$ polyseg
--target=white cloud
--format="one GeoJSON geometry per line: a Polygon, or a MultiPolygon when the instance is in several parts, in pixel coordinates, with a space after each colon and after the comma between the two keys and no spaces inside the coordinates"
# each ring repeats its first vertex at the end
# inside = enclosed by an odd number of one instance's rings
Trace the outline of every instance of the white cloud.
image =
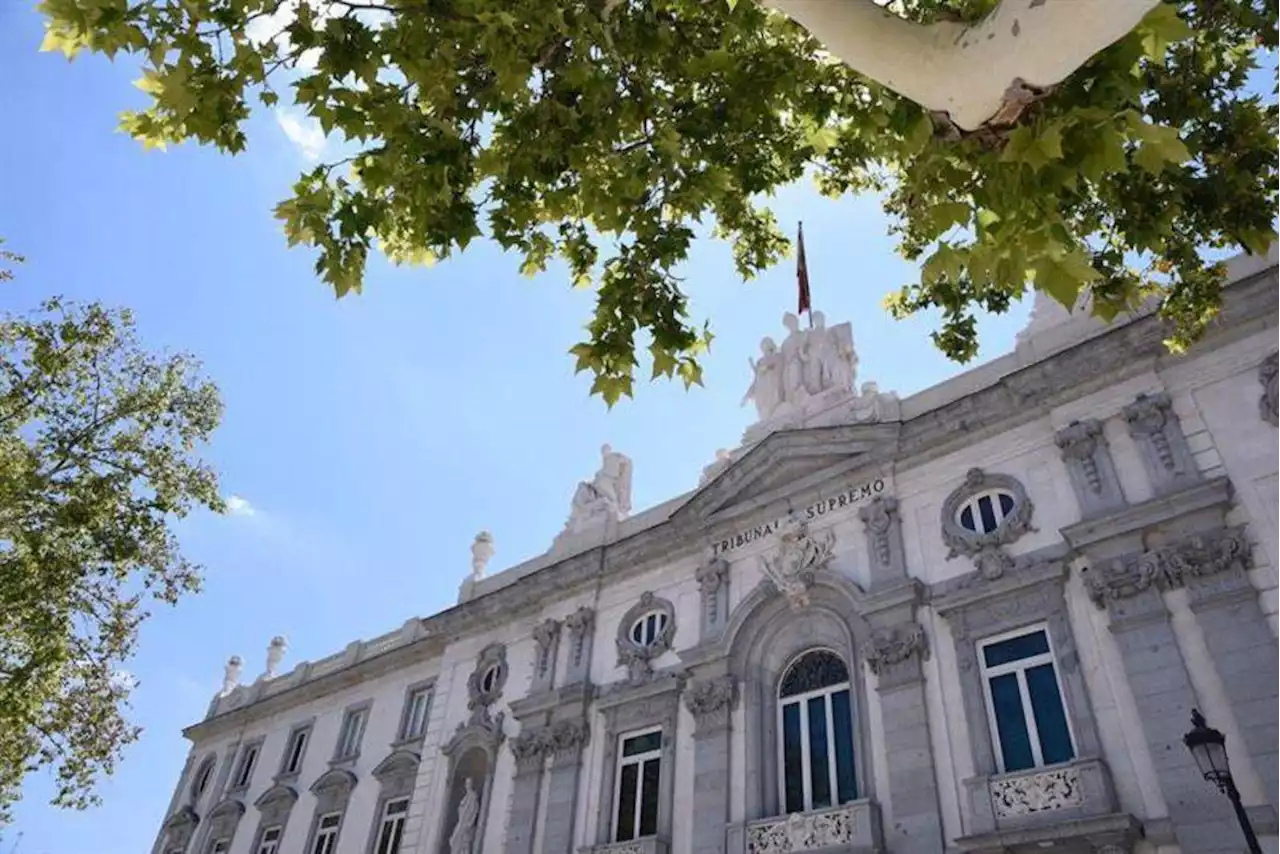
{"type": "Polygon", "coordinates": [[[228,497],[225,502],[229,514],[235,516],[250,517],[254,516],[257,512],[256,508],[246,499],[241,496],[232,494],[228,497]]]}
{"type": "Polygon", "coordinates": [[[278,123],[290,141],[294,143],[304,158],[310,161],[318,161],[323,154],[326,146],[326,138],[319,124],[315,119],[292,110],[277,108],[275,112],[278,123]]]}

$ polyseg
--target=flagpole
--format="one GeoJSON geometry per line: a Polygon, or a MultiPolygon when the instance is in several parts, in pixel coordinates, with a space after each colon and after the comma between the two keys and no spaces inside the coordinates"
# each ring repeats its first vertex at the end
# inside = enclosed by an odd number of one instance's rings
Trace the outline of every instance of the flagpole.
{"type": "MultiPolygon", "coordinates": [[[[811,293],[810,291],[808,301],[810,304],[806,311],[808,317],[809,329],[812,330],[813,326],[813,314],[811,304],[811,293]]],[[[803,225],[802,221],[798,221],[798,233],[801,246],[800,251],[803,252],[803,225]]],[[[805,274],[806,284],[806,291],[809,291],[808,285],[807,266],[807,261],[805,274]]]]}

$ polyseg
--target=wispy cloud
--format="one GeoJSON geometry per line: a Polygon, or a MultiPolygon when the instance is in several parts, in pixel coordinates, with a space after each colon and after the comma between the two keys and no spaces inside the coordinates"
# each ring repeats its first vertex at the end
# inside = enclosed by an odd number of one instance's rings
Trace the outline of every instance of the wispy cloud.
{"type": "Polygon", "coordinates": [[[232,494],[228,497],[225,502],[229,515],[244,517],[252,517],[257,515],[257,509],[253,506],[249,500],[241,496],[232,494]]]}
{"type": "Polygon", "coordinates": [[[319,124],[315,119],[290,109],[278,108],[275,111],[277,122],[285,134],[300,152],[304,158],[310,161],[318,161],[323,154],[326,146],[326,137],[319,124]]]}

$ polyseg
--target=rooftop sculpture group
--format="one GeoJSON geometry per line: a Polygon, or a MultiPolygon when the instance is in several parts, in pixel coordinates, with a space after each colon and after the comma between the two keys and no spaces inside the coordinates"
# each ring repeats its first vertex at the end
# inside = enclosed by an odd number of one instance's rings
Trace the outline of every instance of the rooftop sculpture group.
{"type": "Polygon", "coordinates": [[[570,515],[553,548],[562,544],[565,539],[588,531],[605,528],[626,518],[631,512],[631,489],[632,463],[629,457],[612,449],[607,443],[601,448],[602,463],[592,480],[579,482],[572,499],[570,515]]]}
{"type": "Polygon", "coordinates": [[[760,361],[748,359],[755,377],[743,400],[744,406],[748,400],[754,401],[761,422],[808,409],[816,399],[830,393],[852,393],[856,377],[857,355],[854,349],[851,325],[846,322],[827,329],[822,312],[811,313],[812,327],[801,331],[797,316],[789,312],[782,319],[789,333],[779,348],[770,336],[762,339],[760,361]]]}

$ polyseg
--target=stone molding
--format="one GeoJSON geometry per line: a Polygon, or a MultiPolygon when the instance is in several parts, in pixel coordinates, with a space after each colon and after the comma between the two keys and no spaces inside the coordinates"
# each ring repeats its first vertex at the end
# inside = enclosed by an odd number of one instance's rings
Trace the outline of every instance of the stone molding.
{"type": "Polygon", "coordinates": [[[1258,371],[1258,378],[1263,390],[1262,394],[1259,400],[1259,408],[1261,419],[1273,426],[1280,426],[1280,391],[1278,391],[1278,375],[1280,375],[1280,353],[1273,353],[1260,364],[1258,371]]]}
{"type": "Polygon", "coordinates": [[[888,627],[872,630],[870,642],[864,652],[864,656],[873,673],[888,681],[892,681],[893,672],[899,665],[917,658],[922,662],[928,660],[930,653],[928,639],[923,626],[913,620],[888,627]]]}
{"type": "Polygon", "coordinates": [[[1163,592],[1183,587],[1194,580],[1226,572],[1242,573],[1252,566],[1252,546],[1242,525],[1196,535],[1125,558],[1118,558],[1086,570],[1082,574],[1089,597],[1100,610],[1115,601],[1131,598],[1153,587],[1163,592]]]}
{"type": "Polygon", "coordinates": [[[693,715],[695,723],[695,735],[700,736],[721,731],[729,727],[732,713],[738,699],[737,680],[730,674],[724,674],[717,677],[700,679],[690,682],[683,695],[686,708],[693,715]]]}
{"type": "Polygon", "coordinates": [[[636,603],[621,618],[618,625],[615,642],[617,653],[617,666],[627,667],[629,681],[633,684],[639,684],[653,678],[652,661],[671,650],[676,630],[676,613],[673,603],[666,599],[655,595],[652,591],[644,591],[636,603]],[[635,642],[631,637],[631,631],[636,621],[651,612],[655,612],[665,615],[665,624],[652,643],[646,646],[635,642]]]}
{"type": "Polygon", "coordinates": [[[947,556],[949,560],[961,555],[971,558],[980,574],[986,579],[996,579],[1014,567],[1014,561],[1002,548],[1011,544],[1028,532],[1036,530],[1030,525],[1034,507],[1023,484],[1011,475],[986,472],[976,466],[967,472],[963,483],[943,501],[940,520],[942,540],[949,550],[947,556]],[[992,489],[1005,490],[1013,496],[1015,504],[1012,514],[1004,518],[994,531],[984,534],[967,530],[959,524],[956,517],[964,503],[979,493],[992,489]]]}

